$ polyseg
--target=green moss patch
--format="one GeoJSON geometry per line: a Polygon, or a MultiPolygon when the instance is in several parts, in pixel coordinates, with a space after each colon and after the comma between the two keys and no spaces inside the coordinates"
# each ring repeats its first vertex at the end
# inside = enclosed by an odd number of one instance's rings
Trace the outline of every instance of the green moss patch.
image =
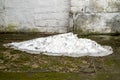
{"type": "Polygon", "coordinates": [[[120,49],[120,36],[115,36],[99,35],[80,36],[78,37],[88,38],[94,40],[103,45],[109,45],[113,47],[114,51],[115,52],[111,55],[104,57],[84,57],[76,58],[68,57],[60,56],[62,57],[49,56],[41,54],[37,55],[29,54],[28,53],[12,49],[3,47],[2,45],[6,43],[13,42],[17,41],[17,42],[31,39],[39,37],[43,37],[48,36],[47,34],[33,33],[8,33],[4,33],[0,34],[0,70],[0,79],[3,80],[114,80],[120,80],[119,78],[120,66],[119,62],[120,60],[120,53],[119,55],[120,49]],[[13,72],[22,72],[20,73],[12,73],[13,72]],[[32,73],[34,72],[39,72],[37,73],[32,73]],[[8,73],[6,72],[10,72],[11,73],[8,73]],[[1,68],[2,67],[3,65],[3,68],[1,68]],[[1,73],[4,72],[5,72],[5,73],[1,73]]]}
{"type": "Polygon", "coordinates": [[[8,26],[4,28],[4,31],[7,32],[16,32],[17,30],[17,26],[13,24],[8,24],[8,26]]]}

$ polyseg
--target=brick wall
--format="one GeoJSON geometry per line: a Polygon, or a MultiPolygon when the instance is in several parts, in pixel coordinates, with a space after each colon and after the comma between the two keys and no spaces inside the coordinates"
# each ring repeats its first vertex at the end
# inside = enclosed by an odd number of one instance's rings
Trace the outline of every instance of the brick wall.
{"type": "Polygon", "coordinates": [[[10,30],[6,28],[8,28],[12,26],[16,26],[18,30],[21,30],[36,29],[42,32],[61,32],[59,33],[66,32],[67,30],[67,28],[69,24],[68,25],[69,13],[69,0],[0,0],[0,24],[1,26],[5,26],[6,30],[10,30]]]}
{"type": "Polygon", "coordinates": [[[57,32],[62,33],[66,32],[70,29],[71,29],[76,32],[80,33],[89,32],[107,33],[111,33],[120,32],[120,0],[0,0],[0,31],[30,31],[51,32],[57,32]]]}
{"type": "Polygon", "coordinates": [[[80,33],[85,32],[83,33],[90,32],[106,33],[111,33],[120,32],[120,0],[71,0],[71,11],[73,15],[74,22],[74,26],[75,32],[79,32],[80,33]]]}

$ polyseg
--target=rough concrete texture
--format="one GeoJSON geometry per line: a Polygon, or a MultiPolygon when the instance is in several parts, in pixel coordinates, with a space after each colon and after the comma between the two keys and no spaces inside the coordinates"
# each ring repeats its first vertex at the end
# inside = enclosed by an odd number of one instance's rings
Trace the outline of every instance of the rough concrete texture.
{"type": "Polygon", "coordinates": [[[71,0],[71,11],[73,15],[71,18],[73,18],[73,24],[74,22],[73,26],[74,32],[79,33],[88,33],[92,32],[103,33],[113,33],[120,32],[120,0],[71,0]]]}
{"type": "Polygon", "coordinates": [[[38,29],[38,31],[45,32],[64,32],[68,31],[66,30],[68,26],[69,10],[68,12],[69,8],[69,0],[0,0],[0,24],[2,28],[3,26],[9,31],[8,27],[14,26],[18,27],[16,28],[22,31],[25,27],[25,30],[33,28],[38,29]]]}
{"type": "Polygon", "coordinates": [[[79,15],[75,22],[75,31],[91,32],[106,33],[111,33],[112,31],[112,33],[116,32],[120,32],[120,14],[118,13],[99,13],[89,14],[85,13],[87,14],[79,14],[79,15]]]}
{"type": "Polygon", "coordinates": [[[109,33],[120,32],[120,0],[0,0],[0,31],[6,31],[11,32],[19,30],[20,31],[31,31],[50,32],[56,32],[63,33],[69,31],[67,30],[78,32],[76,33],[87,32],[92,32],[105,33],[109,33]]]}

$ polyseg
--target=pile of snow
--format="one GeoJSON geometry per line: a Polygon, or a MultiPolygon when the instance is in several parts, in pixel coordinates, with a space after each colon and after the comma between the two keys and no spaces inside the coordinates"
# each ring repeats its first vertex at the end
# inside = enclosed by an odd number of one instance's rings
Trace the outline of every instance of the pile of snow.
{"type": "Polygon", "coordinates": [[[4,45],[4,46],[13,48],[17,50],[25,51],[32,54],[38,54],[42,53],[47,55],[58,56],[69,56],[73,57],[88,56],[105,56],[111,54],[113,53],[111,52],[113,52],[111,47],[109,46],[102,46],[98,44],[94,41],[90,40],[91,39],[78,38],[77,35],[76,35],[72,33],[65,33],[67,34],[62,34],[46,37],[39,38],[31,40],[20,42],[16,42],[5,44],[4,45]]]}

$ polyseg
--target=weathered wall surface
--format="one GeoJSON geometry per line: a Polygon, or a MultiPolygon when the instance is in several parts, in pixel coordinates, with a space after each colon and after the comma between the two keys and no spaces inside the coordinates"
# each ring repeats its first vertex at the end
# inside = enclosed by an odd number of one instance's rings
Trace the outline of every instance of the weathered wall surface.
{"type": "Polygon", "coordinates": [[[102,33],[111,33],[120,32],[120,0],[0,0],[0,31],[29,31],[52,32],[57,32],[61,33],[66,32],[69,30],[71,30],[78,33],[95,32],[102,33]]]}
{"type": "Polygon", "coordinates": [[[69,11],[69,0],[0,0],[0,21],[1,31],[14,31],[18,30],[23,31],[29,31],[29,30],[33,31],[50,32],[66,32],[67,30],[68,25],[69,11]]]}
{"type": "Polygon", "coordinates": [[[74,28],[74,31],[78,33],[83,33],[81,32],[86,33],[90,32],[105,33],[111,33],[120,32],[120,0],[71,0],[71,13],[73,14],[73,18],[74,26],[73,24],[74,28]]]}

